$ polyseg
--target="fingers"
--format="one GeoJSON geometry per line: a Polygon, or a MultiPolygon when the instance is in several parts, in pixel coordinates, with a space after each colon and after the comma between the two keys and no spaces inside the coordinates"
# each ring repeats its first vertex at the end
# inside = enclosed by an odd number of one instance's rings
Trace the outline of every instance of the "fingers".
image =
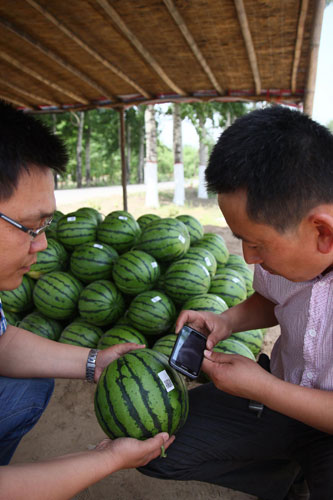
{"type": "Polygon", "coordinates": [[[190,322],[191,320],[192,312],[194,311],[185,310],[183,312],[182,310],[177,319],[175,327],[175,332],[178,333],[185,324],[190,322]]]}
{"type": "Polygon", "coordinates": [[[129,343],[130,342],[126,343],[118,344],[115,346],[115,350],[119,356],[121,356],[133,350],[141,349],[146,347],[147,346],[143,344],[129,343]]]}

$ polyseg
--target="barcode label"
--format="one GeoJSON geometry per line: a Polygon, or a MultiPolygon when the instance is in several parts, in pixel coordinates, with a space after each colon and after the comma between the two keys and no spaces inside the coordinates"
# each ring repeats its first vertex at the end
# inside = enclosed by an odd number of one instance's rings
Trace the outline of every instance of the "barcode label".
{"type": "Polygon", "coordinates": [[[93,245],[94,248],[103,249],[103,245],[96,243],[93,245]]]}
{"type": "Polygon", "coordinates": [[[126,220],[129,218],[126,216],[119,216],[118,219],[122,220],[126,220]]]}
{"type": "Polygon", "coordinates": [[[152,262],[151,265],[152,268],[156,268],[158,266],[157,262],[152,262]]]}
{"type": "Polygon", "coordinates": [[[76,221],[76,217],[74,216],[69,216],[71,217],[67,217],[67,221],[69,222],[76,221]]]}
{"type": "Polygon", "coordinates": [[[184,244],[186,240],[185,239],[182,235],[179,235],[178,238],[181,242],[182,243],[184,244]]]}
{"type": "Polygon", "coordinates": [[[150,300],[154,303],[155,303],[161,300],[161,297],[160,296],[156,296],[154,297],[150,300]]]}
{"type": "Polygon", "coordinates": [[[174,388],[173,382],[171,380],[166,370],[162,370],[164,371],[159,372],[158,375],[164,386],[167,392],[169,392],[173,390],[174,388]]]}
{"type": "Polygon", "coordinates": [[[205,259],[204,259],[207,265],[210,266],[212,265],[210,260],[209,257],[205,257],[205,259]]]}

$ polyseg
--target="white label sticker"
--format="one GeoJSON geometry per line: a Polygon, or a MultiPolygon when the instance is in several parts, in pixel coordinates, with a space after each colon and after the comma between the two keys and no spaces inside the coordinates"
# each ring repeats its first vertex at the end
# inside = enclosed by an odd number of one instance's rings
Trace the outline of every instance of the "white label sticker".
{"type": "Polygon", "coordinates": [[[67,221],[69,222],[76,221],[76,217],[74,216],[69,216],[71,217],[67,217],[67,221]]]}
{"type": "Polygon", "coordinates": [[[182,243],[184,244],[186,240],[185,239],[182,235],[179,235],[178,238],[181,242],[182,243]]]}
{"type": "Polygon", "coordinates": [[[94,248],[103,249],[103,245],[96,243],[93,245],[94,248]]]}
{"type": "Polygon", "coordinates": [[[158,266],[157,262],[152,262],[151,265],[152,268],[156,268],[158,266]]]}
{"type": "Polygon", "coordinates": [[[200,264],[202,268],[205,272],[207,276],[209,276],[209,272],[205,266],[201,264],[200,264]]]}
{"type": "Polygon", "coordinates": [[[173,383],[165,369],[164,371],[159,372],[158,375],[164,386],[168,393],[174,389],[174,387],[173,383]]]}
{"type": "Polygon", "coordinates": [[[122,220],[126,220],[129,218],[126,216],[119,216],[118,219],[122,220]]]}
{"type": "Polygon", "coordinates": [[[150,300],[154,303],[155,303],[161,300],[161,297],[160,296],[156,296],[154,297],[150,300]]]}
{"type": "Polygon", "coordinates": [[[210,266],[212,265],[210,260],[209,257],[205,257],[205,259],[204,259],[207,265],[210,266]]]}

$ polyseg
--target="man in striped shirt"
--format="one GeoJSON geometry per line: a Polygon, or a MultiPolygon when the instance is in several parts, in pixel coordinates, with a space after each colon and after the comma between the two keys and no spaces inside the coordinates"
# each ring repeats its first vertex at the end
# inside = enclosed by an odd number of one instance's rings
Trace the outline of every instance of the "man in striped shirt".
{"type": "Polygon", "coordinates": [[[190,414],[187,422],[180,432],[165,461],[155,460],[141,471],[156,477],[187,480],[192,479],[210,482],[243,491],[266,500],[296,499],[333,500],[333,137],[327,129],[317,124],[304,114],[277,105],[252,112],[240,118],[222,134],[211,155],[206,174],[208,188],[218,194],[218,202],[227,223],[236,238],[241,240],[246,263],[255,264],[254,295],[218,316],[208,312],[182,311],[177,321],[177,332],[185,323],[208,335],[203,368],[213,382],[190,391],[190,414]],[[282,332],[273,349],[270,362],[265,367],[242,356],[213,353],[214,344],[235,332],[278,325],[282,332]]]}

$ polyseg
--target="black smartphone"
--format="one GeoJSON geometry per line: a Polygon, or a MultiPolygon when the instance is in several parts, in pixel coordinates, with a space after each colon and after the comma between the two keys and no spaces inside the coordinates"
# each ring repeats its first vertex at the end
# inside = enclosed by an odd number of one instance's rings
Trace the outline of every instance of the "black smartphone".
{"type": "Polygon", "coordinates": [[[184,326],[179,333],[173,349],[169,359],[169,365],[181,373],[193,379],[198,377],[203,359],[203,353],[206,346],[206,336],[199,332],[188,326],[184,326]]]}

